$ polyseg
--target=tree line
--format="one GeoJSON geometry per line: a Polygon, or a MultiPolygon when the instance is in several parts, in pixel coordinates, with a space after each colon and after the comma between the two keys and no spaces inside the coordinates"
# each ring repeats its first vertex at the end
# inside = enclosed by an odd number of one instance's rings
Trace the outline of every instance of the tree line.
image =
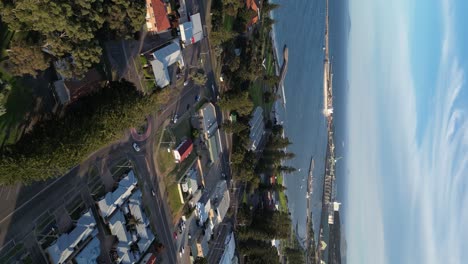
{"type": "Polygon", "coordinates": [[[164,98],[155,93],[145,96],[138,92],[132,83],[125,81],[111,82],[104,88],[93,94],[84,97],[69,107],[63,118],[54,116],[50,119],[38,123],[31,132],[27,133],[14,145],[4,147],[0,153],[0,184],[12,184],[18,182],[30,183],[34,181],[43,180],[64,174],[75,165],[83,161],[93,152],[121,138],[124,130],[130,127],[136,127],[142,124],[146,115],[150,114],[164,98]]]}

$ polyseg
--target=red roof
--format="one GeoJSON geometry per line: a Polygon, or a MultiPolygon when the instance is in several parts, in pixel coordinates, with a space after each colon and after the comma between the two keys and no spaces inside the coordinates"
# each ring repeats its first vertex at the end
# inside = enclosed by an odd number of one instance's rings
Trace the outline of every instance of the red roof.
{"type": "Polygon", "coordinates": [[[148,264],[155,264],[156,263],[156,259],[155,255],[151,255],[151,256],[147,262],[145,263],[148,264]]]}
{"type": "Polygon", "coordinates": [[[152,5],[155,18],[156,22],[157,32],[159,32],[167,30],[171,26],[168,17],[167,18],[167,13],[165,5],[162,0],[151,0],[152,5]]]}
{"type": "Polygon", "coordinates": [[[179,151],[180,158],[180,162],[183,162],[191,153],[193,149],[193,145],[191,139],[186,139],[177,149],[178,153],[179,151]]]}

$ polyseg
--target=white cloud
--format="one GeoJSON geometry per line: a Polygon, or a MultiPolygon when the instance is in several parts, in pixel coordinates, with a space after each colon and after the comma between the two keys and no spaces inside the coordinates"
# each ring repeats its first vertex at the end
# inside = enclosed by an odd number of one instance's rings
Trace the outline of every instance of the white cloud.
{"type": "Polygon", "coordinates": [[[431,113],[417,113],[417,97],[410,60],[409,23],[405,1],[392,1],[390,6],[387,1],[369,1],[350,2],[351,28],[348,52],[350,94],[348,100],[348,158],[347,165],[350,171],[347,188],[346,231],[348,250],[347,255],[348,263],[397,263],[459,263],[468,256],[463,250],[467,245],[468,229],[462,225],[468,222],[468,196],[466,188],[468,184],[468,135],[467,102],[460,102],[460,93],[466,88],[465,71],[461,67],[456,52],[457,47],[454,29],[452,7],[448,1],[442,3],[442,47],[435,91],[435,101],[431,113]],[[419,145],[416,130],[419,115],[430,115],[426,133],[419,145]]]}

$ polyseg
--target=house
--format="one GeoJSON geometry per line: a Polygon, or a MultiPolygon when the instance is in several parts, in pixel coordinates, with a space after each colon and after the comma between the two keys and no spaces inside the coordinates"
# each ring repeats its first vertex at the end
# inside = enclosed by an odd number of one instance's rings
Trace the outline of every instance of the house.
{"type": "Polygon", "coordinates": [[[155,237],[150,228],[150,224],[145,213],[144,213],[142,205],[142,195],[140,190],[136,190],[125,202],[109,219],[108,224],[111,234],[116,237],[116,242],[114,248],[113,260],[117,263],[126,264],[130,264],[137,263],[155,239],[155,237]],[[137,220],[132,222],[131,219],[137,220]]]}
{"type": "MultiPolygon", "coordinates": [[[[62,77],[59,72],[59,79],[53,82],[54,91],[59,103],[62,105],[66,105],[75,101],[84,96],[88,95],[101,88],[104,80],[103,76],[102,76],[95,67],[84,74],[83,78],[75,79],[69,79],[62,77]]],[[[57,71],[59,71],[58,67],[62,67],[59,62],[55,64],[57,71]]]]}
{"type": "Polygon", "coordinates": [[[132,169],[119,183],[117,189],[112,192],[106,193],[105,197],[99,201],[97,203],[101,217],[107,222],[108,217],[112,215],[116,209],[122,205],[127,198],[131,195],[132,191],[136,188],[137,180],[132,169]]]}
{"type": "Polygon", "coordinates": [[[257,107],[255,110],[251,119],[249,122],[250,130],[249,138],[250,138],[249,148],[251,151],[255,151],[259,145],[265,132],[264,127],[263,114],[263,110],[261,107],[257,107]]]}
{"type": "Polygon", "coordinates": [[[150,61],[157,86],[163,88],[171,83],[171,76],[168,67],[169,67],[177,63],[178,68],[184,68],[184,63],[183,58],[178,41],[173,41],[168,44],[157,50],[152,54],[150,61]]]}
{"type": "Polygon", "coordinates": [[[230,205],[230,199],[229,192],[227,188],[225,188],[223,194],[221,198],[218,197],[214,205],[215,211],[213,221],[214,225],[217,225],[221,223],[226,215],[230,205]]]}
{"type": "Polygon", "coordinates": [[[255,12],[257,14],[253,17],[252,17],[247,26],[250,27],[254,24],[256,24],[258,21],[260,17],[260,10],[258,6],[258,4],[256,0],[246,0],[246,4],[247,8],[255,12]]]}
{"type": "Polygon", "coordinates": [[[219,260],[219,264],[231,264],[234,257],[236,246],[235,242],[234,233],[232,232],[225,238],[224,247],[224,251],[220,261],[219,260]]]}
{"type": "MultiPolygon", "coordinates": [[[[71,232],[60,235],[56,241],[50,246],[46,250],[49,257],[49,261],[56,264],[63,263],[67,263],[71,261],[72,256],[88,245],[97,235],[98,231],[96,227],[96,222],[90,210],[89,210],[81,216],[78,220],[74,228],[71,232]]],[[[96,242],[99,246],[99,240],[92,242],[95,244],[96,242]]]]}
{"type": "Polygon", "coordinates": [[[201,21],[200,13],[198,13],[191,16],[190,17],[190,21],[180,24],[179,27],[180,32],[181,40],[184,46],[187,46],[195,43],[203,39],[203,29],[201,21]]]}
{"type": "Polygon", "coordinates": [[[219,135],[217,119],[215,107],[212,103],[207,103],[199,110],[200,122],[200,126],[203,134],[203,138],[207,145],[209,152],[211,161],[214,162],[219,158],[220,148],[218,144],[219,140],[219,135]]]}
{"type": "Polygon", "coordinates": [[[173,152],[176,163],[180,163],[184,161],[191,153],[193,149],[193,144],[191,140],[192,139],[187,139],[183,141],[179,144],[179,145],[173,152]]]}
{"type": "Polygon", "coordinates": [[[101,252],[100,247],[100,243],[99,239],[95,236],[78,254],[74,259],[77,264],[97,263],[97,259],[99,256],[101,252]]]}
{"type": "Polygon", "coordinates": [[[185,176],[181,183],[181,186],[182,190],[184,193],[193,194],[198,190],[198,173],[196,167],[192,167],[185,176]]]}
{"type": "Polygon", "coordinates": [[[196,204],[195,209],[195,216],[196,216],[198,220],[198,224],[201,226],[209,219],[209,215],[211,210],[211,201],[208,196],[206,192],[196,204]]]}
{"type": "Polygon", "coordinates": [[[146,25],[148,32],[156,33],[160,33],[166,31],[171,27],[167,14],[166,4],[161,0],[146,0],[146,25]]]}

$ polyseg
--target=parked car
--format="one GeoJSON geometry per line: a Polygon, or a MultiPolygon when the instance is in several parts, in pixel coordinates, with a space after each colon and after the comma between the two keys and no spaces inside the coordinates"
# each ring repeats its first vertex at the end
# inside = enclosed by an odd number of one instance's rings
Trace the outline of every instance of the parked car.
{"type": "Polygon", "coordinates": [[[199,102],[200,101],[200,97],[201,96],[197,95],[195,97],[195,102],[199,102]]]}
{"type": "Polygon", "coordinates": [[[136,152],[140,152],[141,149],[140,148],[136,142],[135,141],[132,145],[134,149],[136,152]]]}
{"type": "Polygon", "coordinates": [[[175,114],[173,119],[173,123],[176,124],[178,120],[178,114],[175,114]]]}
{"type": "Polygon", "coordinates": [[[152,196],[155,197],[156,195],[154,189],[151,189],[152,196]]]}
{"type": "Polygon", "coordinates": [[[178,237],[177,232],[174,232],[173,235],[175,240],[177,240],[178,237]]]}

